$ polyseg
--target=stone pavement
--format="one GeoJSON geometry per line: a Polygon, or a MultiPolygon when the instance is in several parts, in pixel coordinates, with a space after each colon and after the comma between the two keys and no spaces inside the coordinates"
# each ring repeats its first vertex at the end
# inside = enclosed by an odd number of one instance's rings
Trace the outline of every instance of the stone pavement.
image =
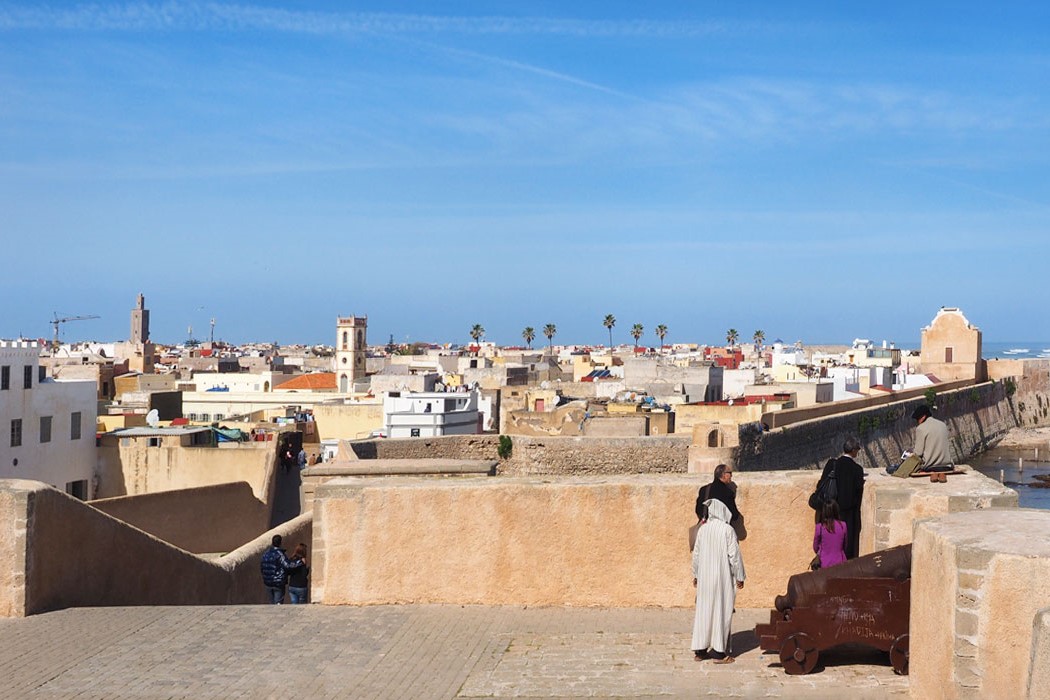
{"type": "Polygon", "coordinates": [[[365,698],[693,698],[702,697],[869,698],[908,697],[908,678],[895,676],[883,653],[859,648],[824,654],[814,674],[788,677],[774,654],[760,652],[752,630],[756,621],[769,619],[767,610],[741,610],[735,615],[733,642],[738,662],[726,666],[694,661],[689,646],[693,611],[680,609],[539,608],[425,605],[352,607],[307,606],[146,607],[70,609],[22,619],[0,620],[0,665],[5,697],[43,699],[194,698],[365,698]]]}

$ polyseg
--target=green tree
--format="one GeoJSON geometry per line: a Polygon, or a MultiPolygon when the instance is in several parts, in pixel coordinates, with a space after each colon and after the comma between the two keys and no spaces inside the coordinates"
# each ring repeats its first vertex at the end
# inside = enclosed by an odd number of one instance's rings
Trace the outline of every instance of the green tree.
{"type": "Polygon", "coordinates": [[[738,331],[734,328],[730,328],[727,332],[726,336],[727,344],[732,348],[736,343],[739,337],[738,331]]]}
{"type": "Polygon", "coordinates": [[[530,327],[523,328],[522,335],[523,339],[525,340],[529,349],[531,349],[531,343],[535,338],[535,332],[534,328],[530,327]]]}
{"type": "Polygon", "coordinates": [[[556,325],[552,323],[549,323],[544,326],[543,330],[543,334],[548,338],[550,350],[552,355],[552,340],[557,332],[556,325]]]}
{"type": "Polygon", "coordinates": [[[484,327],[479,324],[475,324],[470,331],[470,335],[476,345],[479,343],[480,339],[484,337],[485,331],[484,327]]]}
{"type": "Polygon", "coordinates": [[[659,324],[655,329],[655,333],[659,339],[661,346],[661,351],[664,344],[664,340],[668,332],[667,326],[663,324],[659,324]]]}
{"type": "Polygon", "coordinates": [[[612,328],[615,326],[616,322],[615,316],[611,314],[607,314],[603,321],[603,326],[607,328],[609,333],[609,346],[611,349],[613,345],[612,340],[612,328]]]}
{"type": "Polygon", "coordinates": [[[764,331],[760,330],[756,330],[753,335],[754,350],[757,359],[761,358],[761,351],[765,336],[764,331]]]}
{"type": "Polygon", "coordinates": [[[642,324],[636,323],[632,327],[630,334],[634,339],[635,343],[634,347],[637,352],[638,342],[640,338],[644,332],[644,328],[642,324]]]}

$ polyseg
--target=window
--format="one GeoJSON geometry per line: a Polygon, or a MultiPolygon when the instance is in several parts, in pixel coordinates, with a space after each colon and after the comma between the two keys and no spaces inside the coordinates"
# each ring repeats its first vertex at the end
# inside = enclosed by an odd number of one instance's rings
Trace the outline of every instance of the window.
{"type": "Polygon", "coordinates": [[[24,367],[24,389],[30,389],[32,385],[33,367],[28,365],[24,367]]]}
{"type": "Polygon", "coordinates": [[[47,374],[47,368],[44,366],[38,366],[38,376],[37,383],[42,383],[46,380],[47,374]]]}
{"type": "Polygon", "coordinates": [[[73,412],[71,415],[71,419],[70,440],[79,440],[81,437],[81,432],[82,416],[81,412],[73,412]]]}
{"type": "Polygon", "coordinates": [[[40,419],[40,443],[46,443],[51,441],[52,416],[42,416],[40,419]]]}
{"type": "Polygon", "coordinates": [[[10,366],[2,366],[0,369],[0,390],[10,390],[10,366]]]}
{"type": "Polygon", "coordinates": [[[220,421],[224,420],[224,414],[215,414],[215,419],[216,421],[220,421]]]}
{"type": "Polygon", "coordinates": [[[411,428],[410,431],[410,436],[413,437],[420,437],[420,429],[418,428],[411,428]]]}
{"type": "Polygon", "coordinates": [[[161,447],[161,437],[149,437],[148,440],[148,447],[161,447]]]}
{"type": "Polygon", "coordinates": [[[22,419],[13,419],[11,422],[11,432],[10,447],[17,447],[22,445],[22,419]]]}
{"type": "Polygon", "coordinates": [[[87,488],[88,484],[87,480],[77,480],[77,481],[66,482],[65,489],[66,493],[81,500],[86,500],[87,496],[87,488]]]}

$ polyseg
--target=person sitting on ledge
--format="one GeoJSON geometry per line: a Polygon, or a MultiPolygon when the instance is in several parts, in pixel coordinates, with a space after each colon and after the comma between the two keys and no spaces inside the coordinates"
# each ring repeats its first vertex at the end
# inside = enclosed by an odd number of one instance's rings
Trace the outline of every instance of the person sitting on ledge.
{"type": "Polygon", "coordinates": [[[922,458],[922,470],[927,471],[937,467],[948,467],[952,466],[948,428],[945,423],[933,417],[928,406],[923,404],[916,408],[912,415],[913,419],[917,421],[914,446],[911,453],[922,458]]]}

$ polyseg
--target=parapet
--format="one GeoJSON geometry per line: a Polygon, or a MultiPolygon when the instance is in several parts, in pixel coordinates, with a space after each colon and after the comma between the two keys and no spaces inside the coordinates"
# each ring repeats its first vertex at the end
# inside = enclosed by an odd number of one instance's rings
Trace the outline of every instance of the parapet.
{"type": "Polygon", "coordinates": [[[1050,598],[1050,511],[1031,509],[1006,509],[951,514],[917,523],[913,548],[911,631],[911,692],[913,697],[978,698],[992,697],[1015,698],[1045,697],[1046,688],[1040,681],[1050,676],[1046,618],[1041,612],[1050,598]]]}

